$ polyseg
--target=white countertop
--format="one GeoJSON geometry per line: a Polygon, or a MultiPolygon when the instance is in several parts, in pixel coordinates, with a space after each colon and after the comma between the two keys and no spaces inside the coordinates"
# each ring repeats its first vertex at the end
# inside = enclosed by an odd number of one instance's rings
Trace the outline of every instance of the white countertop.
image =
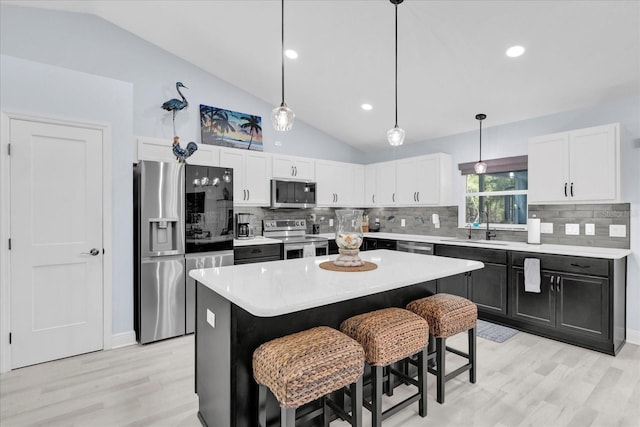
{"type": "MultiPolygon", "coordinates": [[[[482,241],[458,239],[454,237],[420,235],[402,234],[396,233],[371,232],[364,233],[364,237],[394,240],[399,241],[411,241],[438,244],[444,244],[457,246],[478,247],[482,248],[550,254],[609,259],[619,259],[630,255],[632,251],[628,249],[622,249],[582,246],[561,245],[549,244],[540,244],[536,245],[523,242],[514,242],[498,240],[482,241]]],[[[325,233],[320,235],[330,238],[336,237],[333,233],[325,233]]]]}
{"type": "Polygon", "coordinates": [[[234,247],[249,246],[257,245],[274,244],[278,244],[282,241],[278,239],[268,238],[261,236],[255,236],[254,238],[248,239],[234,239],[233,243],[234,247]]]}
{"type": "Polygon", "coordinates": [[[263,317],[276,316],[365,296],[483,268],[482,262],[386,250],[360,252],[361,259],[378,264],[378,269],[364,272],[338,272],[321,269],[318,265],[324,261],[336,259],[337,255],[315,257],[193,270],[189,272],[190,276],[233,303],[256,316],[263,317]]]}

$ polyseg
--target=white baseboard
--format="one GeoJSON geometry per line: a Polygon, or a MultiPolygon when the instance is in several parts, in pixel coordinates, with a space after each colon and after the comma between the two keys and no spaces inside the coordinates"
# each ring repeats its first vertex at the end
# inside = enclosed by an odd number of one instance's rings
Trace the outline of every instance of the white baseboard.
{"type": "Polygon", "coordinates": [[[626,335],[626,342],[631,344],[640,345],[640,331],[627,328],[626,335]]]}
{"type": "Polygon", "coordinates": [[[111,349],[119,348],[136,344],[136,338],[135,331],[129,331],[112,335],[112,345],[111,349]]]}

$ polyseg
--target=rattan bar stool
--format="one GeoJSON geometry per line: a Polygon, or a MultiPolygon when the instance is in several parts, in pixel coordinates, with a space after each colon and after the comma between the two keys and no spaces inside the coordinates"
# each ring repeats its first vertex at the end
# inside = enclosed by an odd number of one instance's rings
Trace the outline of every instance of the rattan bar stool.
{"type": "Polygon", "coordinates": [[[366,313],[352,317],[342,322],[340,330],[360,343],[364,349],[366,362],[371,367],[371,402],[364,400],[364,406],[372,413],[372,426],[379,427],[384,420],[413,403],[419,400],[419,414],[424,418],[427,414],[427,362],[428,358],[427,349],[428,324],[423,318],[409,311],[399,308],[387,308],[366,313]],[[388,367],[389,377],[396,375],[404,381],[417,387],[418,392],[403,401],[382,412],[383,373],[384,367],[388,367]],[[416,380],[393,368],[392,364],[417,353],[418,363],[418,379],[416,380]]]}
{"type": "Polygon", "coordinates": [[[329,407],[339,416],[355,427],[362,427],[362,376],[364,369],[364,351],[359,343],[342,333],[330,327],[321,326],[275,339],[261,345],[253,354],[253,375],[259,386],[259,427],[267,427],[266,405],[267,389],[275,396],[281,407],[281,426],[294,427],[296,420],[296,409],[303,405],[322,397],[322,407],[303,416],[305,421],[322,415],[324,426],[328,426],[330,419],[329,407]],[[328,394],[341,389],[349,385],[351,394],[360,398],[352,399],[350,414],[345,411],[341,404],[337,404],[328,398],[328,394]]]}
{"type": "Polygon", "coordinates": [[[437,403],[444,403],[445,397],[445,383],[464,372],[469,370],[469,379],[471,383],[476,383],[476,339],[477,305],[465,298],[444,293],[440,293],[431,296],[416,300],[408,304],[406,308],[422,317],[428,322],[430,331],[429,344],[429,353],[433,354],[435,338],[435,367],[429,367],[429,372],[436,375],[437,381],[437,403]],[[464,331],[468,331],[468,353],[446,346],[446,339],[464,331]],[[446,375],[445,365],[445,351],[451,352],[467,359],[468,363],[446,375]]]}

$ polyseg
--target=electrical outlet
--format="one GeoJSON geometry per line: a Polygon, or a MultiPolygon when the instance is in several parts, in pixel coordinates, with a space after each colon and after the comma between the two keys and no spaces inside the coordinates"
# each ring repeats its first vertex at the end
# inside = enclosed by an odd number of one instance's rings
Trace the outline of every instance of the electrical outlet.
{"type": "Polygon", "coordinates": [[[579,224],[566,224],[565,227],[565,234],[568,235],[580,235],[579,224]]]}
{"type": "Polygon", "coordinates": [[[208,309],[207,308],[206,314],[206,318],[207,322],[211,325],[211,327],[215,328],[215,313],[212,312],[208,309]]]}
{"type": "Polygon", "coordinates": [[[626,237],[626,225],[609,225],[609,236],[612,237],[626,237]]]}
{"type": "Polygon", "coordinates": [[[553,223],[548,223],[542,222],[540,225],[540,230],[541,234],[553,234],[553,223]]]}
{"type": "Polygon", "coordinates": [[[401,227],[405,227],[406,225],[406,221],[403,217],[403,219],[401,219],[401,227]]]}
{"type": "Polygon", "coordinates": [[[585,224],[585,235],[595,235],[595,224],[585,224]]]}
{"type": "Polygon", "coordinates": [[[332,219],[333,218],[329,219],[329,226],[332,227],[333,227],[334,220],[332,219]]]}

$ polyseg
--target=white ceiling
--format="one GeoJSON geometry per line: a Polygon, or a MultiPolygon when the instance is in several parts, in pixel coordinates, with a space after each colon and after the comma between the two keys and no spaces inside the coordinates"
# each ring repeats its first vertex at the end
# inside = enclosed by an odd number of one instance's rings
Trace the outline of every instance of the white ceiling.
{"type": "MultiPolygon", "coordinates": [[[[476,113],[487,113],[486,127],[598,104],[626,96],[640,94],[640,1],[526,1],[522,0],[474,1],[435,1],[407,0],[399,6],[399,125],[407,131],[406,144],[477,129],[476,113]],[[514,60],[505,56],[505,50],[516,43],[526,47],[526,54],[514,60]]],[[[394,6],[387,0],[286,0],[285,5],[285,47],[297,50],[300,56],[285,63],[285,99],[298,118],[355,147],[369,152],[386,146],[386,131],[394,125],[394,6]],[[375,107],[368,113],[359,108],[364,101],[375,107]]],[[[8,3],[93,13],[190,62],[276,106],[280,104],[280,0],[149,1],[61,1],[41,1],[4,1],[8,3]]]]}

